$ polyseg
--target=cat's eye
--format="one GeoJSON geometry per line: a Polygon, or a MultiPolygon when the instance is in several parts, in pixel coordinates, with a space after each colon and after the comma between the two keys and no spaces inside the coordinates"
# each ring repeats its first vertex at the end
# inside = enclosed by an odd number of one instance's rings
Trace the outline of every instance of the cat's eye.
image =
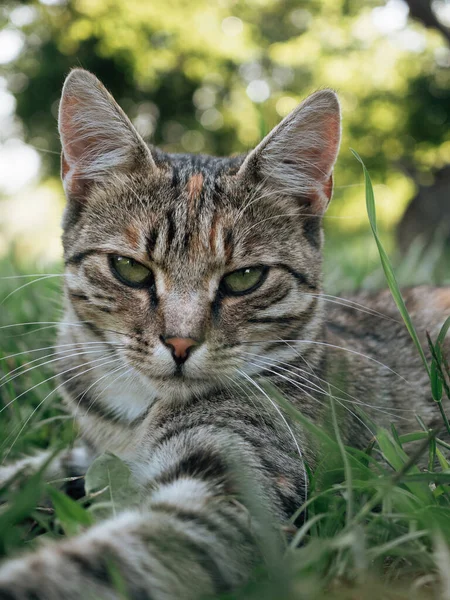
{"type": "Polygon", "coordinates": [[[262,266],[257,267],[249,267],[240,269],[226,275],[222,280],[220,285],[222,293],[229,295],[241,295],[250,293],[259,287],[265,279],[269,268],[262,266]]]}
{"type": "Polygon", "coordinates": [[[143,287],[153,282],[153,275],[152,271],[140,263],[131,258],[118,255],[110,255],[109,260],[111,269],[114,275],[121,281],[127,285],[134,287],[143,287]]]}

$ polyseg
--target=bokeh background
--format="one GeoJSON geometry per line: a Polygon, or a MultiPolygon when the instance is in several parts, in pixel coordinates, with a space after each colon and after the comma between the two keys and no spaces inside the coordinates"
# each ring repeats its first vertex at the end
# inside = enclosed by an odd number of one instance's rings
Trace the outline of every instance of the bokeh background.
{"type": "Polygon", "coordinates": [[[354,147],[364,159],[374,182],[380,225],[391,250],[406,252],[414,238],[418,255],[431,239],[439,254],[450,231],[450,0],[48,0],[32,1],[1,0],[0,13],[0,258],[19,264],[36,264],[42,269],[60,258],[59,223],[64,202],[59,177],[59,144],[56,121],[60,92],[65,75],[76,65],[93,71],[109,88],[147,141],[174,152],[201,152],[221,155],[247,151],[306,95],[320,87],[335,87],[343,103],[344,137],[335,177],[335,197],[325,222],[332,255],[338,250],[353,271],[376,255],[366,242],[367,223],[361,169],[349,149],[354,147]]]}

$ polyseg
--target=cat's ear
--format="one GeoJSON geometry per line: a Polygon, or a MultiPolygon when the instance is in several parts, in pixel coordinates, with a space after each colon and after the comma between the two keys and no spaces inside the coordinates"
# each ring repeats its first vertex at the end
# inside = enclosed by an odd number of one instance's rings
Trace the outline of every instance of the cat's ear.
{"type": "Polygon", "coordinates": [[[150,151],[126,115],[100,81],[91,73],[82,69],[73,69],[64,84],[59,110],[59,131],[62,144],[61,174],[65,191],[68,199],[84,202],[91,183],[106,181],[114,173],[128,172],[140,168],[156,168],[150,151]]]}
{"type": "Polygon", "coordinates": [[[324,212],[331,198],[333,186],[332,172],[339,148],[341,131],[340,106],[336,95],[331,89],[317,92],[310,96],[292,112],[276,127],[263,140],[247,157],[239,170],[238,177],[242,177],[247,183],[259,185],[262,196],[285,197],[294,198],[302,204],[308,204],[312,213],[319,214],[324,212]]]}

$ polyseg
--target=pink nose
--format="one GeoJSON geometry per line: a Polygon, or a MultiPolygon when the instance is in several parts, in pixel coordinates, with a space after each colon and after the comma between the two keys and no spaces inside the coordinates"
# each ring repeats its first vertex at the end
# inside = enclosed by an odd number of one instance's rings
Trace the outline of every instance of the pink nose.
{"type": "Polygon", "coordinates": [[[174,359],[178,363],[182,363],[186,361],[189,355],[190,349],[194,346],[198,344],[198,342],[191,338],[171,337],[163,339],[164,344],[170,348],[174,359]]]}

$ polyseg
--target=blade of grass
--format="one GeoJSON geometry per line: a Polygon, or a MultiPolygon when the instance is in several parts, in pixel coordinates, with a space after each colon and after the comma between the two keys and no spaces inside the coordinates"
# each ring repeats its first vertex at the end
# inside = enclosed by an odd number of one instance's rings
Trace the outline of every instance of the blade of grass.
{"type": "Polygon", "coordinates": [[[430,377],[430,369],[421,344],[405,304],[391,263],[378,235],[375,202],[372,184],[369,174],[362,159],[356,151],[351,148],[351,151],[357,160],[361,163],[363,170],[365,182],[366,203],[367,211],[371,228],[379,253],[382,265],[388,285],[398,309],[401,315],[411,337],[419,353],[425,368],[430,377]]]}
{"type": "Polygon", "coordinates": [[[336,412],[336,408],[334,398],[329,389],[329,396],[332,414],[333,426],[337,442],[342,459],[344,468],[346,485],[347,485],[347,497],[346,524],[350,523],[353,517],[353,499],[352,476],[352,470],[350,465],[348,453],[346,451],[340,433],[336,412]]]}

